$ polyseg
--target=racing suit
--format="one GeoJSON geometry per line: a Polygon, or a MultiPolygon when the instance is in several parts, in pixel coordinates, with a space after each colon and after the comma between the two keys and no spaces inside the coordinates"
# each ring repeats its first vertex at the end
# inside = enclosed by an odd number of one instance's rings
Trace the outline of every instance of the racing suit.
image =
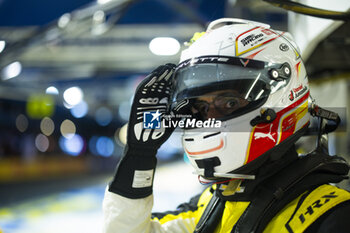
{"type": "MultiPolygon", "coordinates": [[[[327,183],[339,183],[347,174],[349,168],[345,161],[340,158],[326,155],[312,154],[304,157],[299,157],[291,162],[278,163],[261,172],[256,180],[248,181],[242,183],[243,192],[238,192],[228,197],[221,194],[226,185],[214,185],[208,188],[201,194],[193,198],[187,203],[180,205],[177,210],[163,213],[151,213],[153,202],[153,195],[137,199],[130,199],[106,190],[103,204],[104,216],[104,232],[111,233],[156,233],[167,232],[176,233],[205,232],[224,233],[237,232],[241,233],[250,232],[350,232],[350,221],[346,219],[350,212],[350,193],[327,183]],[[279,168],[277,172],[271,172],[271,168],[279,168]]],[[[296,157],[294,147],[288,153],[296,157]]]]}

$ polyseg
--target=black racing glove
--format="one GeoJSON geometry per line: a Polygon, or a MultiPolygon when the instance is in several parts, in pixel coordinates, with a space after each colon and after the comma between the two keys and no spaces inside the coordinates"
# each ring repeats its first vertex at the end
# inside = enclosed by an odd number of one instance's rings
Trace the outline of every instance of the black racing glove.
{"type": "Polygon", "coordinates": [[[110,183],[109,190],[110,191],[129,198],[141,198],[149,196],[152,192],[153,178],[157,160],[156,155],[158,149],[170,136],[174,129],[161,127],[157,129],[144,128],[144,116],[147,114],[151,123],[158,124],[157,117],[162,121],[162,117],[166,112],[170,96],[172,76],[175,68],[175,64],[167,64],[158,67],[140,83],[136,90],[132,106],[128,125],[127,136],[127,143],[124,151],[124,155],[118,165],[114,180],[110,183]]]}

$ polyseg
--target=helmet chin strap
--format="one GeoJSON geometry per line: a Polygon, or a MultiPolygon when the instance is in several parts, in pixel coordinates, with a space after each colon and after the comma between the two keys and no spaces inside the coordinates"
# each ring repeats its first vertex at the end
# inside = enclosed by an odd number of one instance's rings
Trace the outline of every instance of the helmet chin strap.
{"type": "Polygon", "coordinates": [[[213,157],[213,158],[204,159],[200,160],[196,160],[198,167],[203,169],[203,172],[197,171],[194,172],[194,173],[203,177],[218,178],[238,179],[255,179],[255,175],[238,174],[226,173],[221,173],[215,172],[215,167],[221,164],[221,160],[217,157],[213,157]]]}
{"type": "MultiPolygon", "coordinates": [[[[206,185],[210,184],[211,185],[213,184],[220,185],[219,188],[221,190],[221,194],[224,196],[231,196],[235,194],[237,192],[244,192],[244,187],[240,187],[241,184],[244,179],[240,178],[234,178],[221,180],[222,181],[209,180],[204,177],[199,175],[198,178],[200,183],[206,185]]],[[[243,175],[241,175],[239,174],[239,177],[243,175]]],[[[220,177],[221,179],[224,177],[220,177]]]]}
{"type": "MultiPolygon", "coordinates": [[[[255,179],[255,175],[238,174],[224,173],[218,173],[214,172],[213,174],[213,178],[220,178],[237,179],[244,179],[253,180],[255,179]]],[[[195,171],[195,172],[192,173],[200,176],[205,179],[204,173],[195,171]]]]}

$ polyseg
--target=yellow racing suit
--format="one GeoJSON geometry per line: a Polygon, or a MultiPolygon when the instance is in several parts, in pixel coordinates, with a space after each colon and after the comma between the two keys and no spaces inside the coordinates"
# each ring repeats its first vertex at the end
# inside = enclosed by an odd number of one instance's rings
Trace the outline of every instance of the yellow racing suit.
{"type": "Polygon", "coordinates": [[[268,179],[265,185],[254,180],[253,195],[240,196],[236,194],[226,199],[220,195],[219,186],[214,185],[208,188],[201,194],[193,198],[187,203],[180,205],[177,210],[163,213],[151,213],[153,202],[153,195],[138,199],[132,199],[124,197],[106,190],[103,206],[104,214],[104,233],[181,233],[204,232],[222,233],[249,232],[279,233],[324,232],[334,233],[350,232],[350,220],[346,220],[350,215],[350,193],[333,185],[329,185],[327,181],[336,183],[343,179],[348,170],[348,165],[338,158],[322,157],[301,158],[293,166],[289,166],[268,179]],[[204,231],[205,225],[212,225],[204,231]],[[293,176],[292,171],[297,174],[293,176]],[[259,191],[260,186],[264,187],[259,191]]]}

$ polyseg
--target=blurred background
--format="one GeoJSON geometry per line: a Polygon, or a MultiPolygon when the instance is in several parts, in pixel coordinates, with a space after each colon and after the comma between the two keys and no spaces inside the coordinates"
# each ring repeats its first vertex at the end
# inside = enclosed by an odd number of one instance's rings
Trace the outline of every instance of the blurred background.
{"type": "MultiPolygon", "coordinates": [[[[350,153],[349,142],[348,118],[350,65],[350,24],[348,15],[332,17],[332,12],[314,17],[293,12],[269,3],[280,1],[244,0],[89,0],[62,1],[16,0],[0,0],[0,233],[57,233],[101,232],[102,224],[101,206],[104,190],[122,153],[125,142],[126,127],[133,93],[138,83],[151,71],[161,64],[178,62],[181,50],[194,33],[204,31],[210,21],[224,17],[242,18],[266,23],[275,29],[291,32],[299,46],[308,71],[312,95],[319,105],[339,112],[342,118],[342,124],[336,132],[329,135],[329,153],[340,155],[347,159],[350,153]]],[[[178,204],[187,200],[203,188],[184,159],[178,132],[163,145],[158,154],[158,167],[155,180],[155,211],[174,209],[178,204]]],[[[305,0],[299,2],[310,6],[333,11],[347,11],[350,6],[349,0],[338,0],[331,3],[326,0],[305,0]]],[[[300,153],[306,153],[314,148],[315,139],[311,137],[301,139],[298,144],[300,153]]],[[[348,188],[348,183],[344,181],[343,186],[348,188]]]]}

